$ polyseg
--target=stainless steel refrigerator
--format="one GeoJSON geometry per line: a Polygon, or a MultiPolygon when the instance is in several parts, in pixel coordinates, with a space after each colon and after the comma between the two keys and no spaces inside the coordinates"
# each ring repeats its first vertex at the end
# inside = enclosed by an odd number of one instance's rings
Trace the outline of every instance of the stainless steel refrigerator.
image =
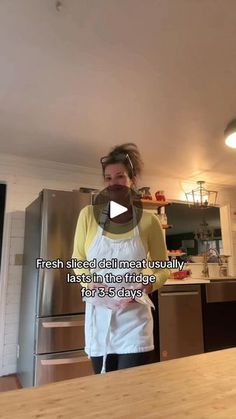
{"type": "Polygon", "coordinates": [[[74,234],[77,220],[80,211],[85,205],[93,204],[96,190],[82,188],[78,191],[71,191],[43,190],[38,197],[26,210],[25,226],[24,257],[21,294],[20,319],[19,331],[17,369],[18,377],[23,387],[36,386],[48,383],[92,374],[91,363],[84,352],[84,304],[81,298],[79,283],[66,283],[66,275],[73,272],[65,268],[59,269],[36,269],[36,259],[41,258],[45,260],[55,260],[60,259],[64,262],[71,259],[72,255],[74,234]]]}

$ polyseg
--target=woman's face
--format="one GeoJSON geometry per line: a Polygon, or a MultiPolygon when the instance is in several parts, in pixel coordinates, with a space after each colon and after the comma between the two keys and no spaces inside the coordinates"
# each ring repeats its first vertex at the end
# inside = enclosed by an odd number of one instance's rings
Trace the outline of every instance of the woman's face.
{"type": "Polygon", "coordinates": [[[117,163],[113,164],[110,164],[106,166],[104,174],[104,180],[106,187],[116,185],[120,185],[129,187],[129,188],[133,186],[133,182],[129,177],[128,172],[124,164],[122,163],[117,163]]]}

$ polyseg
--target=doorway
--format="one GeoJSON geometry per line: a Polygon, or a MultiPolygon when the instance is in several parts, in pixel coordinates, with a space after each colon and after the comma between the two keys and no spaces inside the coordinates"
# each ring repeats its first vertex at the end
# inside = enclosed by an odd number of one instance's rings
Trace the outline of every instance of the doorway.
{"type": "Polygon", "coordinates": [[[1,268],[2,249],[3,233],[4,215],[5,211],[6,195],[6,185],[4,184],[0,184],[0,270],[1,268]]]}

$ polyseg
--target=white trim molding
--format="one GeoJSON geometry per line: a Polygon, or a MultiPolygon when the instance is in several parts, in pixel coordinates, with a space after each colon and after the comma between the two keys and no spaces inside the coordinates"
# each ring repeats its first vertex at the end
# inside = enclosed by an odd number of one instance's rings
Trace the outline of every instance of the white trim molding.
{"type": "Polygon", "coordinates": [[[222,238],[224,254],[229,255],[230,255],[229,262],[228,261],[229,275],[235,276],[234,275],[236,274],[235,269],[234,263],[235,261],[234,254],[234,250],[232,234],[232,230],[231,211],[231,204],[227,204],[220,207],[221,228],[222,232],[222,238]]]}
{"type": "Polygon", "coordinates": [[[0,376],[2,376],[3,366],[3,361],[5,329],[6,300],[7,292],[7,284],[9,264],[10,243],[11,221],[11,210],[10,199],[11,195],[10,190],[11,188],[8,182],[6,182],[6,198],[5,205],[4,222],[3,229],[2,252],[1,262],[0,281],[0,376]]]}

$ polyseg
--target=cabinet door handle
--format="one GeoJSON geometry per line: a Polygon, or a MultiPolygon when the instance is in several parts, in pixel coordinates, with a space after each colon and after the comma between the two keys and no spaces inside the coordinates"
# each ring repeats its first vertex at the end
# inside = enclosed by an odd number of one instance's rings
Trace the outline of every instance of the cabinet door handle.
{"type": "Polygon", "coordinates": [[[190,291],[184,292],[185,291],[181,292],[166,292],[166,293],[164,292],[160,294],[162,298],[163,297],[180,296],[191,295],[199,295],[199,292],[197,291],[190,291]]]}

